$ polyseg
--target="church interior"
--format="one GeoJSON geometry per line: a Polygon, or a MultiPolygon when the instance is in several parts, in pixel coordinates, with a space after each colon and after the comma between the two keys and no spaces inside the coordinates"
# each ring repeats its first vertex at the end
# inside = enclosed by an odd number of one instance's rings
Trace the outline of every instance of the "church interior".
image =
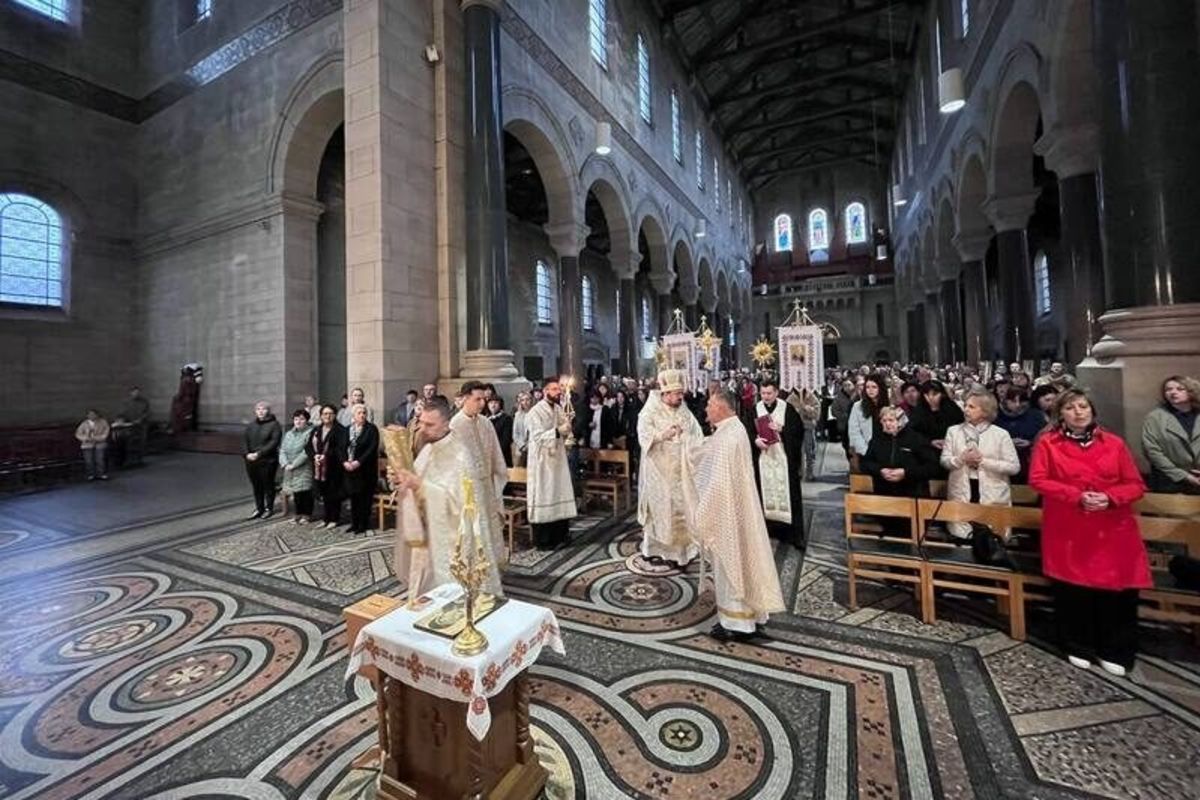
{"type": "MultiPolygon", "coordinates": [[[[0,800],[695,798],[1003,798],[1173,800],[1200,796],[1200,397],[1171,406],[1170,383],[1200,388],[1200,240],[1190,223],[1200,91],[1200,3],[1175,0],[0,0],[0,800]],[[1154,581],[1131,596],[1138,654],[1128,669],[1068,661],[1049,578],[1019,571],[942,580],[918,535],[929,499],[910,500],[914,558],[858,515],[889,513],[834,415],[843,379],[883,371],[927,394],[930,382],[995,384],[1000,373],[1056,376],[1054,363],[1082,388],[1107,441],[1124,442],[1152,490],[1137,508],[1154,581]],[[540,778],[528,792],[483,765],[498,756],[436,710],[388,723],[412,663],[358,670],[370,602],[413,607],[416,593],[392,561],[406,537],[389,464],[366,495],[366,528],[318,524],[311,487],[291,495],[289,465],[260,505],[250,430],[273,410],[287,441],[295,414],[328,405],[355,438],[359,403],[380,429],[416,425],[413,399],[455,398],[476,380],[493,392],[507,421],[503,592],[489,635],[520,608],[547,609],[563,653],[545,649],[492,704],[493,745],[515,718],[517,759],[540,778]],[[513,410],[559,378],[585,420],[590,391],[603,383],[636,409],[657,386],[671,334],[705,331],[706,378],[748,392],[752,452],[756,394],[771,362],[760,351],[799,316],[812,329],[813,391],[824,395],[793,510],[799,538],[770,540],[784,607],[750,635],[713,636],[723,617],[711,564],[648,557],[644,539],[656,510],[639,501],[649,440],[613,474],[599,465],[602,425],[548,435],[570,459],[578,506],[563,547],[538,541],[532,447],[527,491],[514,492],[513,410]],[[466,793],[403,789],[388,777],[428,748],[466,760],[466,793]],[[1186,459],[1173,491],[1156,486],[1149,413],[1164,409],[1186,459]],[[1173,565],[1193,564],[1190,590],[1173,565]]],[[[1025,453],[1009,510],[1051,520],[1051,500],[1021,499],[1030,468],[1025,453]]],[[[637,417],[614,438],[637,440],[637,417]]]]}

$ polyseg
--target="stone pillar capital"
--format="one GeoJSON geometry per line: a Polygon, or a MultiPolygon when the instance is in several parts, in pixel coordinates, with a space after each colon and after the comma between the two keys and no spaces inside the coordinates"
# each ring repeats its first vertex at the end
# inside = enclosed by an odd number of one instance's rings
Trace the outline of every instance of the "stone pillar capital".
{"type": "Polygon", "coordinates": [[[677,288],[681,299],[685,305],[693,305],[699,300],[700,288],[698,284],[688,284],[680,283],[677,288]]]}
{"type": "Polygon", "coordinates": [[[957,279],[962,265],[962,260],[954,254],[944,254],[938,256],[934,261],[935,272],[942,281],[953,280],[957,279]]]}
{"type": "Polygon", "coordinates": [[[982,205],[983,213],[998,233],[1025,229],[1041,190],[1035,190],[1030,192],[1004,196],[989,196],[982,205]]]}
{"type": "Polygon", "coordinates": [[[657,294],[662,295],[669,295],[674,285],[676,276],[672,271],[652,271],[649,276],[649,282],[657,294]]]}
{"type": "Polygon", "coordinates": [[[542,226],[549,239],[550,244],[559,259],[578,257],[586,245],[587,236],[592,232],[588,226],[573,222],[559,223],[542,226]]]}
{"type": "Polygon", "coordinates": [[[708,287],[702,287],[700,292],[699,301],[702,308],[705,312],[711,314],[716,310],[718,299],[714,288],[708,287]]]}
{"type": "Polygon", "coordinates": [[[643,257],[640,252],[635,251],[631,251],[623,255],[614,252],[609,255],[610,263],[614,272],[620,281],[630,281],[634,279],[638,272],[643,257]]]}
{"type": "Polygon", "coordinates": [[[316,221],[325,211],[324,205],[311,199],[288,192],[279,194],[280,210],[283,215],[316,221]]]}
{"type": "Polygon", "coordinates": [[[460,0],[460,8],[464,11],[474,6],[481,6],[498,13],[502,10],[503,0],[460,0]]]}
{"type": "Polygon", "coordinates": [[[1071,177],[1096,172],[1099,164],[1099,126],[1091,121],[1068,127],[1057,125],[1044,133],[1034,144],[1034,152],[1043,157],[1047,168],[1056,173],[1060,180],[1071,177]]]}
{"type": "Polygon", "coordinates": [[[981,230],[983,231],[959,231],[952,237],[952,242],[959,254],[961,261],[966,262],[983,261],[992,237],[991,231],[981,230]]]}

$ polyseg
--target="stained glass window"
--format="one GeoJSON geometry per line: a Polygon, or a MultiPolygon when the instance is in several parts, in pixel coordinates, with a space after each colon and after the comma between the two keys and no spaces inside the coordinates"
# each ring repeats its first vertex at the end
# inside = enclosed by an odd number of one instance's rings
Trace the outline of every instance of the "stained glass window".
{"type": "Polygon", "coordinates": [[[63,307],[63,265],[62,261],[63,231],[60,216],[53,208],[38,199],[22,194],[0,194],[0,302],[36,306],[63,307]]]}
{"type": "Polygon", "coordinates": [[[651,78],[649,53],[644,36],[640,32],[637,36],[637,66],[639,111],[644,121],[648,123],[652,121],[651,78]]]}
{"type": "Polygon", "coordinates": [[[586,275],[582,277],[582,308],[581,313],[583,330],[588,331],[595,331],[594,314],[594,289],[592,280],[590,276],[586,275]]]}
{"type": "Polygon", "coordinates": [[[970,28],[970,0],[960,0],[961,31],[961,35],[964,39],[968,36],[970,28]]]}
{"type": "Polygon", "coordinates": [[[714,190],[713,194],[715,206],[718,213],[721,209],[720,181],[719,176],[719,163],[716,157],[713,158],[713,168],[714,190]]]}
{"type": "Polygon", "coordinates": [[[791,251],[793,248],[793,229],[791,215],[781,214],[776,217],[774,225],[775,237],[775,248],[777,252],[791,251]]]}
{"type": "Polygon", "coordinates": [[[57,21],[66,22],[69,18],[69,0],[15,0],[16,4],[26,7],[57,21]]]}
{"type": "Polygon", "coordinates": [[[705,184],[704,179],[703,156],[703,135],[698,129],[695,134],[695,160],[697,171],[697,187],[703,191],[705,184]]]}
{"type": "Polygon", "coordinates": [[[1052,305],[1051,290],[1047,257],[1044,252],[1040,251],[1035,255],[1034,266],[1035,296],[1038,315],[1046,315],[1051,311],[1052,305]]]}
{"type": "Polygon", "coordinates": [[[867,242],[867,228],[864,205],[859,202],[854,202],[847,205],[845,213],[846,237],[847,244],[855,244],[867,242]]]}
{"type": "Polygon", "coordinates": [[[650,301],[644,294],[641,299],[641,318],[642,336],[644,340],[649,341],[654,338],[653,332],[650,301]]]}
{"type": "Polygon", "coordinates": [[[538,324],[552,325],[552,293],[550,271],[548,266],[542,261],[538,261],[536,267],[536,298],[537,318],[538,324]]]}
{"type": "Polygon", "coordinates": [[[196,0],[196,17],[197,21],[205,19],[210,17],[212,13],[212,8],[213,0],[196,0]]]}
{"type": "Polygon", "coordinates": [[[828,222],[825,210],[818,208],[811,211],[809,215],[808,222],[809,250],[812,251],[828,249],[828,222]]]}
{"type": "Polygon", "coordinates": [[[588,32],[591,53],[593,57],[603,68],[607,69],[607,15],[606,0],[589,0],[588,32]]]}

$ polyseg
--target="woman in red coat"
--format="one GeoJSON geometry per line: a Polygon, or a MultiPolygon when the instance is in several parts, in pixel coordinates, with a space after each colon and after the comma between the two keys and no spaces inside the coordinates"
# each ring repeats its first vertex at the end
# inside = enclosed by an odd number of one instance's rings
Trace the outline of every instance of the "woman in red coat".
{"type": "Polygon", "coordinates": [[[1123,675],[1132,668],[1137,648],[1137,619],[1138,589],[1152,587],[1147,555],[1131,505],[1145,493],[1143,480],[1123,439],[1097,426],[1093,404],[1084,391],[1074,389],[1063,392],[1056,404],[1057,428],[1038,437],[1031,460],[1029,483],[1043,498],[1042,550],[1044,575],[1058,581],[1056,613],[1064,648],[1072,665],[1086,669],[1094,659],[1109,673],[1123,675]]]}

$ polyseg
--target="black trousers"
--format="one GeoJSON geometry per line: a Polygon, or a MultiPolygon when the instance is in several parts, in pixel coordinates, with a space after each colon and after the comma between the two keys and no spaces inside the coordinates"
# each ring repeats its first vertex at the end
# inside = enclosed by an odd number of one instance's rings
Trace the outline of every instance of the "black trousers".
{"type": "Polygon", "coordinates": [[[368,486],[365,491],[359,490],[352,492],[350,496],[351,510],[351,533],[364,532],[370,528],[370,519],[374,493],[372,487],[368,486]]]}
{"type": "Polygon", "coordinates": [[[314,503],[314,495],[312,489],[309,490],[294,492],[293,497],[295,504],[295,512],[296,516],[301,516],[308,517],[312,515],[314,503]]]}
{"type": "Polygon", "coordinates": [[[246,461],[246,470],[252,486],[256,509],[263,513],[272,511],[274,507],[276,487],[275,481],[278,465],[278,460],[272,458],[255,461],[246,461]]]}
{"type": "Polygon", "coordinates": [[[322,518],[325,523],[339,523],[341,514],[343,499],[341,490],[336,481],[318,481],[316,485],[322,499],[323,513],[322,518]]]}
{"type": "Polygon", "coordinates": [[[1117,664],[1128,669],[1132,668],[1137,650],[1138,591],[1134,589],[1124,590],[1105,590],[1058,582],[1056,586],[1056,605],[1055,612],[1061,644],[1066,653],[1091,660],[1098,659],[1117,664]]]}
{"type": "Polygon", "coordinates": [[[531,524],[532,538],[536,547],[540,549],[553,549],[568,543],[570,526],[568,518],[552,522],[531,524]]]}

